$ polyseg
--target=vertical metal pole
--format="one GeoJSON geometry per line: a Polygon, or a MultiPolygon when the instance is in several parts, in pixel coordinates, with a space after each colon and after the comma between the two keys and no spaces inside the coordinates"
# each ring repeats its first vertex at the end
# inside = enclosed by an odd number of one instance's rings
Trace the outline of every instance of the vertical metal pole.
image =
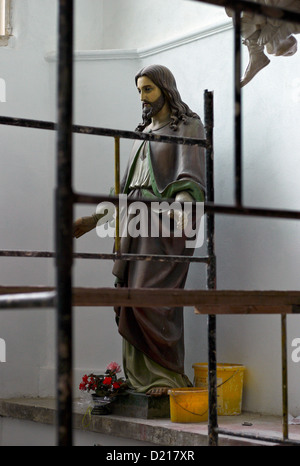
{"type": "MultiPolygon", "coordinates": [[[[218,436],[217,429],[218,425],[217,416],[217,377],[216,373],[217,369],[216,356],[216,315],[208,315],[208,374],[209,396],[209,410],[208,433],[208,442],[209,446],[217,446],[218,442],[218,436]]],[[[213,137],[213,93],[205,90],[205,130],[208,146],[206,150],[206,202],[214,202],[214,190],[213,137]]],[[[207,245],[209,260],[207,271],[207,289],[216,289],[216,263],[214,243],[214,235],[215,231],[214,214],[208,214],[206,219],[207,223],[207,245]]]]}
{"type": "Polygon", "coordinates": [[[234,12],[234,98],[235,102],[234,102],[235,140],[235,201],[237,206],[241,206],[242,202],[242,164],[241,125],[241,108],[242,104],[241,99],[241,89],[240,85],[241,73],[241,13],[239,9],[234,12]]]}
{"type": "MultiPolygon", "coordinates": [[[[205,104],[205,134],[208,147],[206,150],[206,202],[214,203],[214,166],[213,135],[214,118],[213,115],[213,93],[206,90],[204,94],[205,104]]],[[[216,287],[215,253],[214,241],[215,227],[215,217],[213,213],[211,214],[207,214],[207,241],[208,255],[210,259],[209,264],[209,269],[207,287],[210,289],[215,289],[216,287]]]]}
{"type": "Polygon", "coordinates": [[[286,325],[286,315],[282,313],[281,318],[281,332],[282,354],[282,404],[283,420],[282,418],[283,426],[283,438],[284,440],[288,439],[288,387],[287,364],[287,348],[286,325]]]}
{"type": "MultiPolygon", "coordinates": [[[[119,137],[115,137],[115,195],[119,195],[120,193],[120,139],[119,137]]],[[[119,228],[120,230],[119,221],[119,204],[117,204],[116,207],[116,221],[115,242],[115,249],[116,253],[120,253],[120,241],[119,228]]]]}
{"type": "Polygon", "coordinates": [[[56,276],[57,298],[57,441],[59,446],[72,446],[72,280],[71,275],[73,247],[72,231],[73,213],[72,170],[72,130],[73,60],[73,0],[59,0],[59,34],[58,47],[59,51],[58,74],[58,117],[57,140],[57,176],[56,199],[56,276]]]}

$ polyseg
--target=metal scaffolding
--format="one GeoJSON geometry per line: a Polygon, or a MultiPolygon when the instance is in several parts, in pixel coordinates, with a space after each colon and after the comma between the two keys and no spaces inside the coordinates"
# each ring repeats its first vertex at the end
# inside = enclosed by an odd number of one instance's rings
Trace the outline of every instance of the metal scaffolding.
{"type": "MultiPolygon", "coordinates": [[[[57,123],[0,116],[0,124],[52,131],[57,132],[56,184],[55,221],[56,229],[55,252],[39,251],[0,251],[1,257],[35,257],[56,258],[56,289],[27,287],[22,290],[6,287],[1,290],[0,309],[41,308],[56,307],[57,354],[57,445],[62,446],[71,446],[73,442],[72,433],[72,363],[72,307],[78,298],[81,306],[91,302],[91,290],[77,290],[73,288],[71,274],[74,258],[107,260],[120,259],[129,260],[184,261],[203,263],[207,266],[206,290],[151,290],[151,296],[157,296],[157,300],[165,304],[176,298],[177,305],[202,305],[202,313],[206,313],[205,306],[209,305],[211,311],[207,311],[208,335],[209,410],[208,429],[208,445],[217,446],[219,434],[285,444],[300,444],[288,438],[288,392],[286,334],[286,314],[300,312],[300,293],[279,292],[274,294],[260,292],[260,298],[248,292],[244,293],[240,313],[268,313],[281,314],[283,435],[281,439],[247,435],[218,428],[217,407],[217,389],[216,314],[229,312],[233,297],[232,292],[218,292],[216,284],[216,261],[214,239],[216,214],[291,219],[300,220],[300,211],[273,209],[250,208],[243,205],[242,194],[242,145],[241,124],[242,106],[240,84],[241,59],[240,20],[242,10],[251,11],[284,20],[300,22],[300,15],[280,8],[271,8],[247,1],[219,0],[193,0],[204,3],[221,6],[228,6],[235,11],[234,22],[234,80],[235,96],[234,103],[235,151],[235,205],[214,204],[213,122],[213,92],[204,92],[205,139],[182,138],[86,126],[73,125],[73,19],[74,9],[73,0],[59,0],[58,74],[57,123]],[[167,256],[153,256],[121,254],[119,250],[118,222],[116,226],[116,252],[109,254],[74,253],[72,236],[73,208],[74,204],[97,203],[108,200],[118,206],[119,198],[120,138],[135,139],[197,145],[206,148],[206,176],[207,190],[205,200],[207,255],[203,257],[167,256]],[[112,137],[115,141],[115,196],[96,195],[73,192],[72,177],[72,133],[112,137]],[[226,311],[223,304],[230,305],[226,311]]],[[[96,299],[98,305],[128,302],[129,296],[121,289],[98,289],[96,299]]],[[[134,304],[145,297],[146,290],[130,290],[130,303],[134,304]]]]}

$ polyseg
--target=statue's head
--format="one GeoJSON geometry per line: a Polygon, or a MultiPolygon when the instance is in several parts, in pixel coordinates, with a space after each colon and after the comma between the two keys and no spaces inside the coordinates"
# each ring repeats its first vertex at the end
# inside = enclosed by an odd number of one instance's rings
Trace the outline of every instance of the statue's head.
{"type": "MultiPolygon", "coordinates": [[[[170,116],[171,120],[170,127],[175,131],[176,131],[179,120],[186,122],[188,117],[199,118],[199,116],[190,110],[188,106],[182,100],[177,87],[176,81],[173,74],[167,67],[160,65],[149,65],[138,72],[135,77],[135,83],[137,84],[139,78],[143,76],[147,76],[161,91],[170,109],[170,116]]],[[[151,123],[151,118],[145,117],[140,125],[135,130],[141,131],[151,123]]]]}

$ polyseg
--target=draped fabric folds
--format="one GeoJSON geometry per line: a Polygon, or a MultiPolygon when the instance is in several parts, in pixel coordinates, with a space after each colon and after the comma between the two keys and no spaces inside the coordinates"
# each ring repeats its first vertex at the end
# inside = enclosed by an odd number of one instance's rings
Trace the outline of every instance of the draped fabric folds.
{"type": "MultiPolygon", "coordinates": [[[[204,149],[196,145],[177,145],[172,143],[140,142],[134,144],[131,156],[121,185],[123,194],[127,194],[129,198],[138,200],[144,197],[174,198],[177,192],[186,191],[197,201],[204,201],[205,177],[204,149]],[[146,186],[132,187],[131,183],[134,176],[137,160],[143,152],[147,156],[150,179],[141,172],[143,179],[148,180],[146,186]]],[[[138,359],[143,366],[148,359],[158,365],[161,369],[184,376],[176,381],[172,375],[175,386],[187,383],[184,375],[184,331],[182,307],[159,307],[151,308],[151,293],[150,298],[145,306],[128,308],[127,307],[116,308],[119,332],[126,341],[125,360],[124,365],[131,374],[138,372],[134,369],[138,359]],[[136,358],[131,357],[136,349],[136,358]]],[[[188,262],[163,262],[142,260],[130,261],[116,260],[113,269],[118,286],[133,288],[184,288],[188,271],[188,262]]],[[[128,227],[133,214],[127,211],[123,214],[127,217],[120,220],[121,241],[120,248],[122,253],[171,255],[193,255],[193,249],[186,246],[186,238],[184,234],[180,237],[174,237],[171,221],[171,235],[163,237],[164,224],[160,215],[151,216],[151,208],[147,208],[141,215],[147,224],[156,223],[155,227],[160,236],[147,235],[134,237],[130,234],[124,235],[124,229],[128,227]]],[[[176,133],[167,126],[155,133],[204,139],[204,132],[201,120],[190,118],[186,124],[181,122],[176,133]]],[[[162,380],[158,375],[159,384],[162,380]]],[[[141,164],[137,165],[141,171],[141,164]]]]}

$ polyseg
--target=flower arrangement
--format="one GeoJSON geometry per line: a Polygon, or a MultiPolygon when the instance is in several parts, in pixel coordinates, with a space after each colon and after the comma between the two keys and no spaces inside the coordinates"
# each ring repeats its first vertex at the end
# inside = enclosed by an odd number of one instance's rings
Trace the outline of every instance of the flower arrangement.
{"type": "Polygon", "coordinates": [[[127,387],[126,383],[123,378],[118,378],[117,374],[121,372],[121,368],[116,362],[111,362],[106,368],[105,375],[94,375],[96,374],[85,375],[82,377],[82,381],[79,386],[79,390],[91,392],[92,391],[98,396],[102,396],[111,398],[115,396],[122,391],[127,387]]]}

